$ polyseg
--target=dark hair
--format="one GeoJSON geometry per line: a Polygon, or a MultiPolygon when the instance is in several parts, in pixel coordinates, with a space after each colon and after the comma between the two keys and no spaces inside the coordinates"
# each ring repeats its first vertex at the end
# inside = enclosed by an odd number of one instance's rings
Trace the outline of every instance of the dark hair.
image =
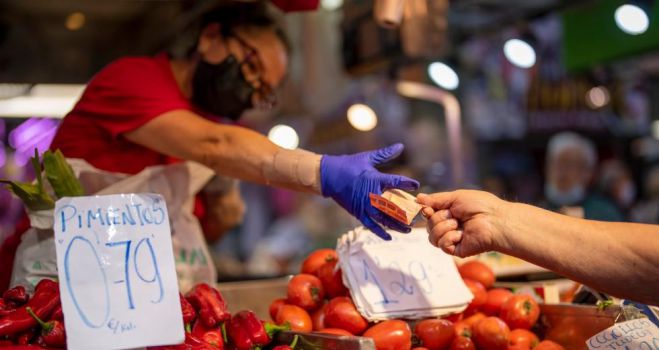
{"type": "MultiPolygon", "coordinates": [[[[195,52],[200,33],[208,25],[214,23],[219,23],[222,36],[227,36],[231,34],[238,28],[252,28],[269,30],[273,31],[283,44],[288,53],[291,49],[290,42],[281,25],[264,0],[246,2],[242,1],[233,1],[225,2],[212,8],[204,13],[201,17],[188,32],[185,38],[181,39],[186,43],[178,43],[187,46],[185,50],[185,55],[189,57],[195,52]]],[[[176,55],[169,50],[175,57],[176,55]]]]}

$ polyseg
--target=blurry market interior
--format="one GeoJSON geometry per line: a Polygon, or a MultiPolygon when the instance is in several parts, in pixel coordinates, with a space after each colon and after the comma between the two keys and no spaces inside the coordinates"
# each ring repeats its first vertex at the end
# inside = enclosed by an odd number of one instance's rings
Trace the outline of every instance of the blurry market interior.
{"type": "MultiPolygon", "coordinates": [[[[401,159],[383,169],[420,180],[422,193],[467,188],[487,190],[507,199],[541,205],[546,204],[547,145],[552,136],[567,131],[578,133],[596,145],[596,166],[584,185],[606,210],[603,219],[659,223],[659,3],[652,0],[406,0],[401,25],[386,27],[375,21],[373,0],[323,0],[317,11],[280,14],[293,46],[288,76],[279,93],[279,103],[273,111],[247,113],[239,123],[269,135],[272,141],[286,148],[299,147],[320,153],[340,154],[358,152],[401,142],[407,147],[401,159]]],[[[211,5],[212,1],[174,0],[165,1],[137,0],[1,0],[0,9],[0,178],[30,180],[35,177],[27,163],[35,147],[46,151],[61,120],[80,95],[86,82],[101,68],[119,57],[130,55],[154,55],[176,44],[177,37],[211,5]]],[[[304,255],[318,247],[334,247],[338,237],[359,223],[328,199],[241,182],[243,221],[211,246],[222,280],[277,276],[296,271],[304,255]]],[[[24,207],[4,189],[0,193],[0,242],[12,233],[24,207]]],[[[551,166],[565,166],[589,171],[568,162],[551,166]]]]}

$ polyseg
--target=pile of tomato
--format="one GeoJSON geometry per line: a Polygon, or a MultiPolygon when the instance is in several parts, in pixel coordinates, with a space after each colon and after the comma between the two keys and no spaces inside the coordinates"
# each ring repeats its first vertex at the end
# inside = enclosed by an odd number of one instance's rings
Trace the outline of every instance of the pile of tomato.
{"type": "Polygon", "coordinates": [[[342,281],[342,272],[338,265],[338,255],[333,249],[321,249],[313,252],[303,261],[300,274],[293,276],[288,285],[286,298],[275,299],[269,306],[270,317],[278,324],[289,324],[293,330],[301,332],[314,332],[344,336],[360,336],[372,338],[378,350],[450,350],[563,350],[562,346],[549,340],[540,341],[539,337],[530,330],[536,323],[540,315],[539,305],[533,297],[527,294],[516,294],[505,288],[493,288],[496,276],[488,266],[478,261],[470,261],[457,267],[461,276],[474,297],[464,312],[440,318],[426,319],[418,321],[390,320],[377,323],[369,323],[358,311],[342,281]]]}

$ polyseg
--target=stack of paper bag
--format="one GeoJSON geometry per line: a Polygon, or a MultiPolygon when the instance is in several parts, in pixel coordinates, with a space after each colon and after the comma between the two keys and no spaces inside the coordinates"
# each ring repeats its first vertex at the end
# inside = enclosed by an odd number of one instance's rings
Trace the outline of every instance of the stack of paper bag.
{"type": "Polygon", "coordinates": [[[337,249],[344,282],[349,289],[357,308],[366,319],[373,321],[396,318],[415,319],[440,316],[463,311],[472,299],[472,295],[463,282],[451,257],[429,243],[427,231],[422,228],[414,228],[408,235],[388,230],[394,239],[386,242],[362,226],[343,235],[337,242],[337,249]]]}

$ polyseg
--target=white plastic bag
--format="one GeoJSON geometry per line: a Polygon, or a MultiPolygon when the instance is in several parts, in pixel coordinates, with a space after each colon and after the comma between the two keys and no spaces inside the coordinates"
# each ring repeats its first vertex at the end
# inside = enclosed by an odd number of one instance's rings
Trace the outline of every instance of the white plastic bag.
{"type": "MultiPolygon", "coordinates": [[[[185,292],[197,283],[204,282],[212,284],[216,282],[216,273],[212,258],[209,253],[200,224],[193,214],[195,196],[214,175],[213,171],[197,163],[191,162],[149,167],[135,175],[108,172],[95,168],[85,161],[78,159],[67,159],[89,195],[99,195],[148,192],[161,194],[166,202],[169,215],[175,259],[180,291],[185,292]]],[[[22,235],[21,242],[17,250],[12,273],[11,286],[24,285],[30,289],[42,278],[57,278],[56,257],[52,227],[52,211],[29,212],[31,228],[22,235]]]]}

